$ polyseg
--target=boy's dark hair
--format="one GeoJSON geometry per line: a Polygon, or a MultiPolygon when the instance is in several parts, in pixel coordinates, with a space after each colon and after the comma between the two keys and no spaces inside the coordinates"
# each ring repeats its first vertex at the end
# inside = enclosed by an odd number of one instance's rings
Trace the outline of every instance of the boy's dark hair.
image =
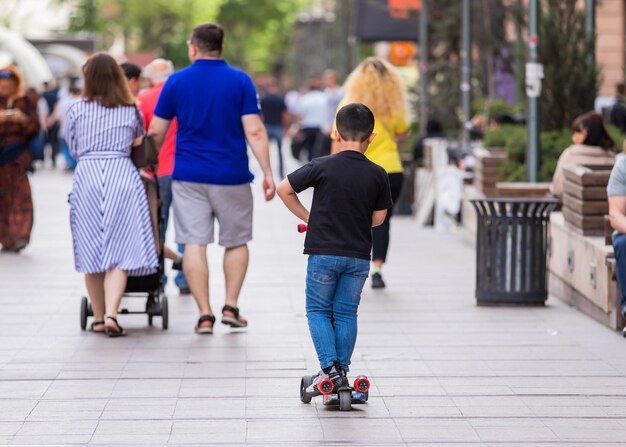
{"type": "Polygon", "coordinates": [[[200,53],[205,54],[216,52],[221,53],[223,46],[224,32],[221,26],[217,24],[207,23],[195,26],[191,34],[190,41],[197,47],[200,53]]]}
{"type": "Polygon", "coordinates": [[[375,120],[373,114],[369,108],[363,104],[359,103],[352,103],[341,108],[338,112],[336,118],[336,122],[337,130],[342,139],[346,141],[355,141],[364,142],[373,132],[375,120]]]}
{"type": "Polygon", "coordinates": [[[133,63],[127,62],[123,62],[125,63],[120,64],[120,66],[124,72],[125,77],[129,80],[133,79],[137,79],[140,78],[142,70],[139,66],[133,63]]]}

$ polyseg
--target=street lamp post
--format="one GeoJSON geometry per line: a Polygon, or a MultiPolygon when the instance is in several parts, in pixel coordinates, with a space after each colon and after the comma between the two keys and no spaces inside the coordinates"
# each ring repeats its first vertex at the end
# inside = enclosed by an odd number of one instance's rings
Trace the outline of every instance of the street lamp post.
{"type": "Polygon", "coordinates": [[[428,13],[429,15],[428,4],[429,0],[423,0],[422,2],[419,20],[419,44],[420,52],[419,61],[420,83],[420,103],[419,111],[420,133],[422,135],[426,135],[428,115],[428,55],[428,13]]]}
{"type": "Polygon", "coordinates": [[[539,100],[541,92],[541,80],[543,77],[543,67],[539,62],[538,50],[539,46],[539,29],[540,7],[539,0],[530,0],[529,11],[529,34],[528,38],[529,60],[526,66],[526,91],[528,98],[528,141],[526,158],[529,182],[537,182],[538,163],[540,150],[540,125],[539,121],[540,115],[539,104],[539,100]]]}
{"type": "Polygon", "coordinates": [[[462,9],[462,47],[461,56],[462,60],[461,77],[461,85],[463,125],[463,147],[465,151],[469,150],[471,122],[471,71],[472,67],[471,54],[471,0],[463,0],[462,9]]]}
{"type": "MultiPolygon", "coordinates": [[[[595,36],[595,28],[596,4],[595,0],[585,0],[585,29],[586,37],[588,42],[594,42],[595,36]]],[[[587,54],[588,60],[588,64],[591,66],[595,65],[595,47],[587,54]]]]}

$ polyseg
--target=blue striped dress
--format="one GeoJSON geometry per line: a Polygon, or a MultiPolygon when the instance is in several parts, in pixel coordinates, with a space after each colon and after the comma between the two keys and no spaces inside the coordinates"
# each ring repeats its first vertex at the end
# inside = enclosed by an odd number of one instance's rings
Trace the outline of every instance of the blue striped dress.
{"type": "Polygon", "coordinates": [[[143,122],[139,121],[134,107],[126,106],[107,108],[98,103],[81,100],[70,106],[65,117],[64,130],[71,154],[78,162],[74,175],[72,190],[69,197],[71,230],[73,239],[75,266],[79,273],[100,273],[115,269],[127,271],[130,276],[142,276],[155,273],[158,267],[158,262],[145,191],[137,171],[130,157],[132,141],[143,134],[143,122]]]}

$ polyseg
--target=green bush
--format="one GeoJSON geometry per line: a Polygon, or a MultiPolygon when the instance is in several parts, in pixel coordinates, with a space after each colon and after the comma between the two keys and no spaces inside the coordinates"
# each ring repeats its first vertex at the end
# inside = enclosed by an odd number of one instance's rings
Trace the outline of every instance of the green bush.
{"type": "MultiPolygon", "coordinates": [[[[483,143],[486,148],[500,148],[504,147],[507,157],[500,168],[500,180],[513,182],[520,181],[527,181],[527,169],[525,164],[527,140],[527,128],[520,126],[506,126],[486,133],[483,143]]],[[[539,171],[537,177],[539,182],[547,182],[551,181],[558,159],[562,152],[572,144],[572,133],[570,129],[562,129],[554,131],[545,131],[540,134],[540,143],[541,147],[539,171]]],[[[615,142],[615,152],[621,152],[624,142],[624,137],[617,128],[607,125],[607,130],[615,142]]]]}
{"type": "Polygon", "coordinates": [[[521,104],[512,105],[503,99],[497,98],[490,98],[482,97],[474,100],[472,106],[474,116],[475,115],[484,115],[489,124],[496,115],[505,114],[514,117],[524,112],[524,106],[521,104]]]}

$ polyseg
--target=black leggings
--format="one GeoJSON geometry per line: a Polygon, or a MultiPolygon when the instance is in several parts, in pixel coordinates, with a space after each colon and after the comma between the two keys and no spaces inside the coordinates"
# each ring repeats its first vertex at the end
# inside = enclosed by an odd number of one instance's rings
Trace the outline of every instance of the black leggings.
{"type": "MultiPolygon", "coordinates": [[[[393,208],[390,208],[383,223],[379,226],[372,229],[373,239],[373,247],[372,260],[381,260],[385,263],[389,245],[390,223],[393,208]]],[[[395,203],[400,195],[403,183],[403,173],[393,173],[388,175],[390,185],[392,200],[395,203]]]]}

